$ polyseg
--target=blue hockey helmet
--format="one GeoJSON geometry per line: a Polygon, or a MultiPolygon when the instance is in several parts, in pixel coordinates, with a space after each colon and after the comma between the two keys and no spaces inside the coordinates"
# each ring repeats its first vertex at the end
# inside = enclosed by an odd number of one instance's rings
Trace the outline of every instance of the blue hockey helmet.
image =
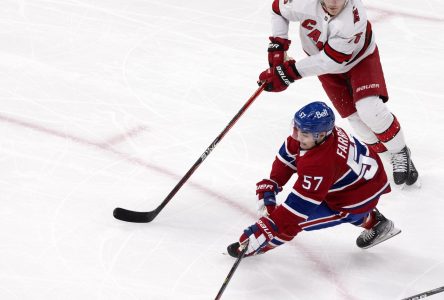
{"type": "Polygon", "coordinates": [[[331,133],[334,127],[335,123],[335,117],[334,113],[331,108],[321,101],[317,101],[308,104],[295,113],[294,118],[294,125],[299,131],[305,132],[312,133],[316,140],[319,136],[319,133],[327,132],[327,135],[331,133]]]}

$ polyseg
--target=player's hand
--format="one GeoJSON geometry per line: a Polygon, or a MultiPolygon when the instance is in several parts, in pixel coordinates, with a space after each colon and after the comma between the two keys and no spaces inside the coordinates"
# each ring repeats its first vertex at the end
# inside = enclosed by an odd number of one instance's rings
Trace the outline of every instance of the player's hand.
{"type": "Polygon", "coordinates": [[[281,186],[280,188],[277,183],[270,179],[263,179],[256,184],[256,194],[258,197],[258,212],[260,216],[269,216],[273,212],[276,207],[276,195],[283,190],[281,186]]]}
{"type": "Polygon", "coordinates": [[[277,227],[271,219],[264,217],[262,217],[254,224],[245,229],[243,234],[240,236],[239,241],[228,246],[227,250],[230,256],[237,257],[242,250],[248,239],[249,241],[245,255],[246,256],[250,256],[264,253],[273,248],[267,243],[272,240],[274,236],[276,236],[278,230],[277,227]]]}
{"type": "Polygon", "coordinates": [[[286,55],[286,51],[288,50],[291,43],[291,41],[287,39],[276,37],[269,37],[270,41],[268,48],[268,59],[269,65],[270,67],[274,67],[284,63],[286,55]]]}
{"type": "Polygon", "coordinates": [[[282,64],[275,67],[270,68],[264,71],[260,74],[258,84],[261,85],[265,82],[265,90],[271,92],[280,92],[284,90],[292,83],[296,80],[302,78],[298,72],[295,65],[295,60],[291,59],[291,60],[286,61],[282,64]]]}

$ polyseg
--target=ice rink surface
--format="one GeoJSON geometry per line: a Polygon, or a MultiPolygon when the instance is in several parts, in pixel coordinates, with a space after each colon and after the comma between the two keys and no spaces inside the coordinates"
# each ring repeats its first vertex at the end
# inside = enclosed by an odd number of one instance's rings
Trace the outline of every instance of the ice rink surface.
{"type": "MultiPolygon", "coordinates": [[[[236,240],[244,228],[256,220],[255,182],[268,175],[274,155],[289,132],[291,116],[304,104],[317,100],[329,102],[316,78],[305,78],[279,94],[262,93],[251,107],[155,220],[148,224],[131,224],[115,220],[111,213],[116,206],[143,211],[155,209],[257,88],[255,82],[259,72],[267,67],[266,52],[270,30],[270,1],[207,1],[73,0],[47,1],[3,0],[0,11],[0,299],[214,299],[234,261],[224,253],[227,245],[236,240]]],[[[393,193],[383,197],[379,207],[403,232],[395,238],[363,252],[354,245],[360,229],[347,224],[318,232],[303,232],[290,243],[264,255],[243,260],[224,294],[223,299],[281,299],[352,300],[399,299],[444,285],[444,161],[443,157],[444,107],[443,51],[444,47],[444,2],[440,0],[390,0],[365,1],[379,48],[391,99],[388,104],[402,124],[422,181],[422,187],[401,190],[393,185],[393,193]]],[[[305,57],[298,42],[297,25],[292,25],[290,55],[297,59],[305,57]]],[[[339,119],[337,125],[350,129],[347,122],[339,119]]],[[[288,185],[279,198],[282,202],[290,189],[288,185]]],[[[444,299],[443,292],[429,299],[444,299]]]]}

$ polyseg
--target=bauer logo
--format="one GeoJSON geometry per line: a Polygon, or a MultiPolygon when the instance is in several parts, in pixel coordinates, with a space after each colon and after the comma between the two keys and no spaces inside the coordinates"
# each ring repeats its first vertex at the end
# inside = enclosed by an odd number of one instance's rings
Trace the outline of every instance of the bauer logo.
{"type": "Polygon", "coordinates": [[[263,189],[269,190],[273,190],[274,188],[274,186],[270,184],[262,184],[257,186],[257,190],[265,190],[263,189]]]}
{"type": "Polygon", "coordinates": [[[380,85],[376,83],[372,83],[374,84],[365,85],[358,87],[356,90],[357,94],[359,92],[361,92],[365,90],[379,88],[380,86],[380,85]]]}
{"type": "Polygon", "coordinates": [[[277,66],[276,69],[277,70],[279,75],[284,83],[285,84],[288,86],[290,85],[291,81],[288,79],[281,66],[277,66]]]}
{"type": "Polygon", "coordinates": [[[263,229],[265,234],[267,235],[270,240],[274,237],[269,228],[264,224],[262,220],[258,220],[258,223],[262,229],[263,229]]]}

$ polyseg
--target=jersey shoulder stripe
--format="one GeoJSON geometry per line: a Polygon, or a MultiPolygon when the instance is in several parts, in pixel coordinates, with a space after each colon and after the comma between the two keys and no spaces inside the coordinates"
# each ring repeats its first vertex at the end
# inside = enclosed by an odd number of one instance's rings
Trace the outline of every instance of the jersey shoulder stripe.
{"type": "Polygon", "coordinates": [[[296,158],[296,154],[291,153],[290,149],[289,151],[288,138],[282,145],[278,153],[277,158],[286,165],[293,169],[294,170],[296,170],[295,162],[296,158]]]}
{"type": "Polygon", "coordinates": [[[274,0],[272,4],[272,8],[273,12],[279,15],[281,15],[281,13],[279,7],[279,0],[274,0]]]}

